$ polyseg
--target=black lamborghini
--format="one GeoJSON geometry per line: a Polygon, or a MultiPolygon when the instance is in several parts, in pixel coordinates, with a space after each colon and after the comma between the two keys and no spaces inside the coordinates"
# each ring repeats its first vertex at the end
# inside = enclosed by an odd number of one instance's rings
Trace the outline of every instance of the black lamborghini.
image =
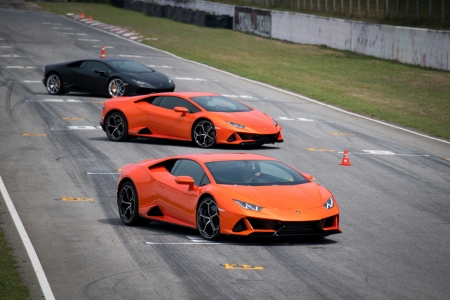
{"type": "Polygon", "coordinates": [[[101,59],[89,59],[46,65],[43,82],[48,92],[53,95],[58,95],[70,92],[81,92],[94,94],[107,95],[112,97],[125,96],[141,95],[159,92],[172,92],[175,88],[175,84],[169,77],[142,64],[135,61],[117,58],[105,58],[101,59]]]}

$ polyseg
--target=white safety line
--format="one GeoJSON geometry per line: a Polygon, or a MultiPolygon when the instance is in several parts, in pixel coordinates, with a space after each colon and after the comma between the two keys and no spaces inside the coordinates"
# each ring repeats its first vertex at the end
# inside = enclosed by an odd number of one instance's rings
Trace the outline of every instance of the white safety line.
{"type": "Polygon", "coordinates": [[[101,173],[91,172],[87,172],[88,175],[117,175],[121,174],[117,172],[109,173],[101,173]]]}
{"type": "Polygon", "coordinates": [[[3,181],[0,175],[0,190],[6,203],[7,207],[26,249],[27,252],[41,287],[43,293],[46,300],[51,300],[55,299],[52,291],[40,262],[33,246],[24,227],[11,199],[3,182],[3,181]]]}
{"type": "MultiPolygon", "coordinates": [[[[368,117],[351,112],[345,110],[328,104],[323,103],[317,100],[312,99],[302,95],[292,92],[267,84],[243,77],[220,69],[209,66],[208,65],[191,60],[183,58],[167,51],[161,50],[160,49],[143,44],[138,41],[131,40],[127,38],[121,36],[109,31],[103,30],[99,28],[94,27],[96,30],[104,32],[122,39],[127,40],[138,45],[163,53],[183,61],[189,62],[200,66],[226,74],[239,79],[254,83],[259,85],[297,97],[313,103],[327,107],[340,112],[377,123],[393,128],[417,135],[423,137],[445,143],[450,145],[450,142],[442,139],[433,137],[391,124],[368,117]]],[[[74,22],[81,24],[76,20],[65,16],[65,18],[74,22]]],[[[87,27],[93,28],[90,26],[85,24],[86,28],[87,27]]]]}

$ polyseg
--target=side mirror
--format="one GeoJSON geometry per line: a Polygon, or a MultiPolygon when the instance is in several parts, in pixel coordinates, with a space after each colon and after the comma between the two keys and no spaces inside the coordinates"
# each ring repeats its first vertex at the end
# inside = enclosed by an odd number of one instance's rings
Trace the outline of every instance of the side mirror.
{"type": "Polygon", "coordinates": [[[307,180],[311,182],[313,180],[313,176],[311,174],[303,173],[302,174],[307,180]]]}
{"type": "Polygon", "coordinates": [[[188,109],[184,107],[174,107],[174,111],[176,112],[180,112],[180,113],[184,114],[188,113],[188,109]]]}
{"type": "Polygon", "coordinates": [[[179,176],[175,177],[175,182],[178,184],[184,184],[189,185],[189,189],[193,189],[194,185],[194,179],[192,177],[188,176],[179,176]]]}

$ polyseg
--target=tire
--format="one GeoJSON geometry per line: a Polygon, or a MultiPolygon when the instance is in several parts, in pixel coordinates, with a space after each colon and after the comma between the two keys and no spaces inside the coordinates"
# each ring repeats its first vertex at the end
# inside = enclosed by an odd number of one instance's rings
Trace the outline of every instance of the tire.
{"type": "Polygon", "coordinates": [[[219,212],[216,201],[211,197],[207,197],[200,201],[197,210],[197,229],[200,234],[204,239],[213,241],[220,239],[220,219],[219,212]]]}
{"type": "Polygon", "coordinates": [[[107,136],[110,140],[118,142],[125,141],[129,140],[128,130],[128,126],[127,121],[125,117],[121,112],[115,111],[116,112],[109,113],[106,117],[104,123],[105,131],[107,136]]]}
{"type": "Polygon", "coordinates": [[[112,97],[119,97],[124,95],[125,93],[125,88],[126,86],[124,82],[119,78],[114,78],[110,80],[108,84],[108,94],[112,97]]]}
{"type": "Polygon", "coordinates": [[[192,139],[196,144],[197,145],[203,148],[208,148],[213,147],[216,143],[216,132],[214,124],[208,120],[201,120],[194,124],[192,131],[192,139]]]}
{"type": "Polygon", "coordinates": [[[117,196],[118,197],[117,201],[120,218],[123,224],[130,226],[142,225],[142,219],[144,218],[139,217],[138,210],[138,197],[135,186],[132,182],[128,180],[121,186],[119,192],[117,196]]]}
{"type": "Polygon", "coordinates": [[[52,73],[47,77],[46,82],[46,87],[49,94],[54,95],[59,95],[64,94],[62,87],[62,81],[61,77],[57,74],[56,73],[52,73]]]}

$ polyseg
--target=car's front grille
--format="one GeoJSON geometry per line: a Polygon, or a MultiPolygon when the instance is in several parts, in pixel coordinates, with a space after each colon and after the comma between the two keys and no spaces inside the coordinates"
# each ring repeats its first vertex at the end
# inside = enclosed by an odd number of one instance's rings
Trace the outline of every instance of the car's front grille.
{"type": "Polygon", "coordinates": [[[274,143],[278,142],[278,134],[262,135],[254,134],[238,133],[238,134],[242,140],[254,140],[253,144],[259,144],[274,143]]]}

